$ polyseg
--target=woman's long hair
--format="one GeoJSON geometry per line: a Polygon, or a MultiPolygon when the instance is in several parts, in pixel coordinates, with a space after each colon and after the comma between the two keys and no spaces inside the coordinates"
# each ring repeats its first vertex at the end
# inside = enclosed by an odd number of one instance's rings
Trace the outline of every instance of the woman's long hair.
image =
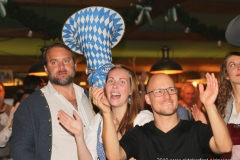
{"type": "Polygon", "coordinates": [[[110,69],[106,77],[106,81],[107,80],[110,72],[115,69],[122,69],[126,71],[128,73],[129,77],[130,85],[131,95],[129,95],[131,102],[130,104],[128,103],[127,109],[119,125],[118,131],[123,135],[125,132],[134,127],[133,124],[136,117],[141,110],[141,103],[140,96],[138,88],[138,84],[137,77],[133,71],[122,65],[116,65],[110,69]]]}
{"type": "Polygon", "coordinates": [[[227,102],[231,96],[233,89],[229,80],[226,79],[226,76],[228,76],[227,69],[227,61],[229,57],[234,56],[240,56],[240,53],[238,52],[230,52],[230,53],[226,55],[222,62],[220,70],[219,79],[219,93],[216,101],[216,105],[220,114],[224,119],[225,115],[225,110],[227,103],[227,102]]]}

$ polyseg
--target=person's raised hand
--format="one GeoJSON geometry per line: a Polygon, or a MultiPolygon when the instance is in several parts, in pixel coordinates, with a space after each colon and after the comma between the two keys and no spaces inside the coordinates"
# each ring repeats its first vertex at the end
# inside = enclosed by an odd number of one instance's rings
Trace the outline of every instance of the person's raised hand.
{"type": "Polygon", "coordinates": [[[93,87],[91,91],[91,95],[93,99],[93,103],[100,109],[102,113],[109,113],[111,112],[111,108],[109,102],[105,96],[104,94],[104,90],[103,88],[93,87]]]}
{"type": "Polygon", "coordinates": [[[58,112],[58,119],[60,123],[61,124],[69,131],[76,136],[78,136],[82,134],[83,134],[83,125],[81,119],[75,110],[74,109],[73,114],[75,118],[75,119],[71,117],[63,111],[61,110],[59,111],[58,112]]]}
{"type": "Polygon", "coordinates": [[[202,103],[203,103],[205,107],[212,106],[214,103],[217,97],[218,93],[218,84],[217,80],[212,72],[211,76],[208,72],[206,75],[207,81],[207,85],[205,91],[204,88],[203,84],[199,84],[200,99],[202,103]]]}
{"type": "Polygon", "coordinates": [[[203,123],[208,124],[208,122],[206,116],[200,108],[195,104],[194,104],[192,108],[191,106],[192,115],[195,121],[201,121],[203,123]]]}

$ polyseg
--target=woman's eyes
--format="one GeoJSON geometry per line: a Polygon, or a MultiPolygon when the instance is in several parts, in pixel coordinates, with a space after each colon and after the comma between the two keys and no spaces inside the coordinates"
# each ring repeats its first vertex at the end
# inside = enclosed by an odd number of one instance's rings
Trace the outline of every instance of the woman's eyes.
{"type": "MultiPolygon", "coordinates": [[[[127,84],[126,83],[125,81],[117,81],[119,82],[115,82],[121,85],[123,84],[127,84]]],[[[107,83],[112,84],[114,83],[114,80],[108,80],[107,83]]]]}
{"type": "Polygon", "coordinates": [[[125,84],[125,81],[120,81],[120,84],[125,84]]]}
{"type": "Polygon", "coordinates": [[[234,63],[230,63],[230,64],[228,65],[232,67],[236,65],[234,63]]]}
{"type": "Polygon", "coordinates": [[[109,84],[113,83],[113,80],[108,80],[107,83],[111,83],[109,84]]]}

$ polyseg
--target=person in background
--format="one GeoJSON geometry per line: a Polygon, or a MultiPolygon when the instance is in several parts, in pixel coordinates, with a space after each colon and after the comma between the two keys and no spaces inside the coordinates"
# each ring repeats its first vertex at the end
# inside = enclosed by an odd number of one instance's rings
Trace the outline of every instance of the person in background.
{"type": "Polygon", "coordinates": [[[191,111],[191,109],[193,106],[193,105],[197,103],[196,98],[196,90],[194,86],[190,83],[184,83],[181,88],[180,96],[181,98],[178,102],[178,104],[184,107],[188,110],[191,111]]]}
{"type": "Polygon", "coordinates": [[[21,98],[20,103],[26,98],[30,96],[35,90],[31,89],[26,89],[28,90],[25,90],[21,98]]]}
{"type": "Polygon", "coordinates": [[[16,106],[14,105],[18,106],[17,102],[18,103],[19,103],[24,92],[24,90],[22,86],[21,88],[17,89],[15,96],[14,94],[14,99],[13,106],[16,106]]]}
{"type": "Polygon", "coordinates": [[[0,160],[8,159],[12,159],[10,157],[9,151],[9,147],[10,145],[9,140],[11,136],[12,133],[11,128],[13,116],[15,110],[13,106],[9,105],[4,102],[5,94],[5,89],[3,83],[0,82],[0,132],[0,160]]]}
{"type": "Polygon", "coordinates": [[[196,122],[192,121],[180,120],[177,116],[176,112],[178,105],[178,100],[177,89],[173,80],[170,76],[163,74],[154,74],[149,80],[147,86],[147,93],[145,96],[146,102],[151,105],[154,117],[155,120],[142,126],[136,126],[125,134],[123,136],[119,142],[115,130],[115,126],[112,120],[113,118],[111,112],[110,106],[105,103],[104,95],[100,94],[93,94],[93,97],[98,99],[94,101],[101,111],[103,116],[103,141],[106,153],[108,159],[127,159],[133,157],[139,160],[169,158],[175,158],[179,159],[190,158],[194,159],[205,158],[205,154],[208,152],[221,153],[229,152],[232,147],[232,142],[228,132],[227,128],[219,114],[214,103],[218,93],[218,84],[214,74],[206,74],[207,82],[207,86],[205,90],[202,84],[199,84],[200,98],[205,107],[210,120],[211,126],[204,124],[199,121],[196,122]]]}
{"type": "MultiPolygon", "coordinates": [[[[100,88],[94,87],[92,90],[92,95],[94,95],[93,101],[98,101],[98,96],[102,95],[106,101],[111,107],[111,112],[115,126],[115,131],[119,139],[129,130],[138,125],[143,125],[153,120],[153,116],[151,112],[147,110],[142,110],[136,75],[129,69],[121,65],[116,65],[110,69],[107,75],[106,79],[105,88],[100,88]]],[[[102,114],[98,113],[91,122],[89,126],[88,131],[86,135],[86,142],[77,140],[79,139],[83,139],[83,133],[81,133],[81,119],[75,114],[77,116],[77,120],[73,119],[60,110],[58,115],[60,123],[64,125],[67,129],[75,135],[78,144],[78,148],[84,148],[85,143],[94,160],[100,159],[101,160],[106,160],[105,152],[104,148],[102,144],[102,131],[103,129],[102,114]]],[[[88,152],[81,150],[79,152],[79,156],[83,156],[83,153],[87,154],[88,152]]],[[[88,159],[85,157],[79,157],[79,159],[88,159]]]]}
{"type": "Polygon", "coordinates": [[[193,117],[191,111],[192,113],[192,109],[193,105],[197,105],[199,108],[200,109],[202,108],[202,104],[200,100],[199,99],[198,95],[194,86],[190,83],[184,83],[181,88],[180,96],[181,98],[178,102],[179,105],[184,107],[188,112],[188,114],[189,120],[193,120],[193,117]]]}
{"type": "Polygon", "coordinates": [[[69,47],[61,43],[54,43],[49,45],[43,56],[43,60],[45,72],[48,74],[48,81],[47,85],[31,94],[31,95],[21,102],[15,113],[13,121],[13,127],[10,150],[10,154],[13,159],[20,160],[38,160],[36,159],[47,160],[51,159],[58,160],[67,160],[65,159],[76,160],[78,157],[77,152],[77,148],[74,136],[66,130],[63,126],[59,124],[57,114],[60,109],[72,116],[73,110],[81,117],[84,127],[84,131],[94,116],[93,111],[89,104],[88,99],[84,92],[83,88],[73,83],[73,81],[76,71],[76,61],[75,56],[69,47]]]}
{"type": "Polygon", "coordinates": [[[236,159],[240,159],[240,105],[240,52],[230,52],[230,53],[226,55],[222,62],[219,75],[219,92],[216,103],[218,109],[220,114],[224,120],[227,125],[233,144],[233,146],[232,151],[227,154],[224,155],[220,158],[236,159]]]}
{"type": "Polygon", "coordinates": [[[24,92],[26,93],[25,96],[30,94],[27,94],[32,91],[34,91],[40,89],[44,86],[45,86],[45,82],[44,81],[41,77],[32,75],[28,75],[24,78],[23,83],[23,87],[17,91],[16,95],[15,96],[14,102],[14,106],[18,106],[22,100],[22,98],[24,94],[24,92]]]}
{"type": "Polygon", "coordinates": [[[139,91],[140,97],[142,104],[141,102],[142,109],[146,109],[151,111],[151,110],[147,104],[146,106],[145,100],[145,96],[146,92],[145,87],[145,82],[147,79],[147,73],[145,72],[141,72],[141,74],[138,78],[139,86],[139,91]]]}
{"type": "Polygon", "coordinates": [[[24,90],[32,89],[36,90],[41,89],[45,84],[43,83],[45,83],[43,79],[38,76],[31,75],[27,75],[24,79],[23,82],[23,86],[24,90]]]}

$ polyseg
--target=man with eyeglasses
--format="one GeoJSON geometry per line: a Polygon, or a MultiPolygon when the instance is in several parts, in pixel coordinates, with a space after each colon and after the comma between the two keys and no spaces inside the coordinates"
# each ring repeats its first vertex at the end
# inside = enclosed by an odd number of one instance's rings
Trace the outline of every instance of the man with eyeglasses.
{"type": "Polygon", "coordinates": [[[156,74],[151,77],[147,85],[147,94],[144,96],[146,101],[152,108],[154,116],[154,121],[148,123],[143,126],[137,126],[126,133],[119,142],[118,140],[112,119],[111,113],[107,112],[105,104],[101,103],[101,99],[98,103],[103,115],[103,141],[106,153],[108,159],[128,159],[132,157],[138,160],[159,160],[164,158],[171,159],[196,159],[205,158],[206,153],[213,152],[219,154],[228,152],[232,149],[232,144],[226,125],[218,113],[214,102],[218,93],[218,84],[214,74],[206,73],[207,85],[205,91],[203,85],[199,85],[200,97],[201,101],[205,105],[208,116],[209,117],[210,125],[203,124],[199,121],[192,121],[180,120],[177,115],[178,99],[177,95],[178,91],[173,80],[170,76],[163,74],[156,74]]]}

